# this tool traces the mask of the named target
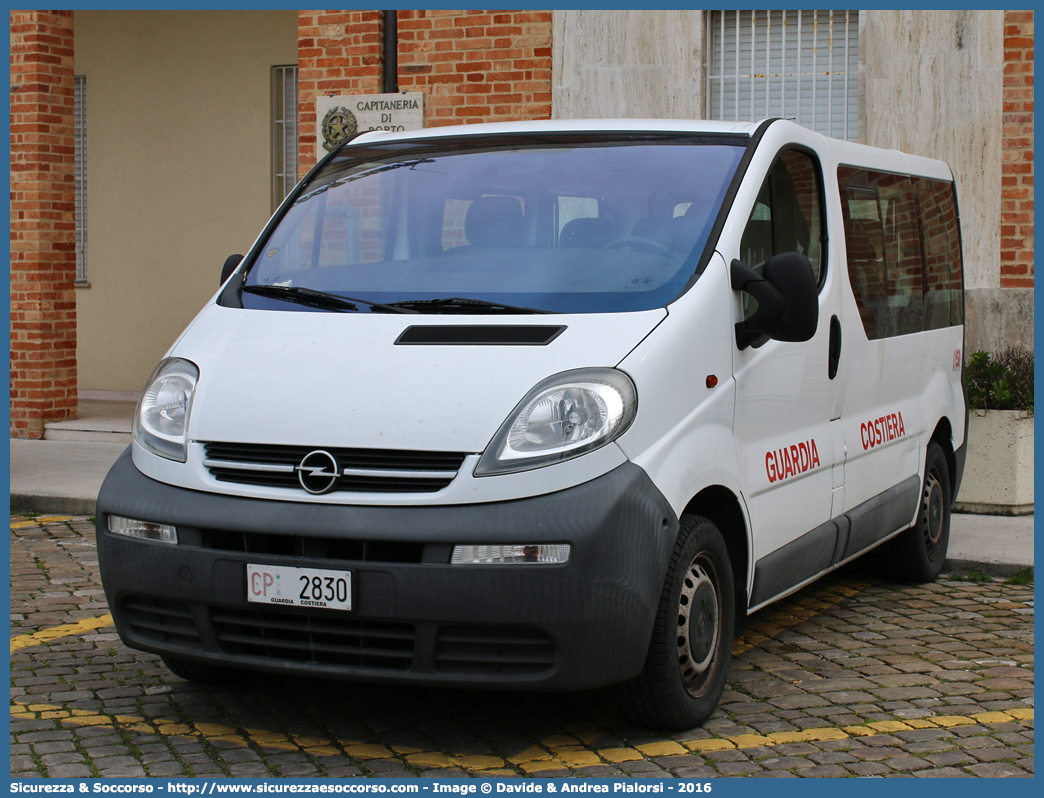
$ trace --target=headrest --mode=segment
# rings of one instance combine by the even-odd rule
[[[469,243],[474,246],[518,246],[524,242],[524,219],[521,205],[516,198],[507,196],[490,196],[477,199],[470,205],[466,214],[464,232]]]

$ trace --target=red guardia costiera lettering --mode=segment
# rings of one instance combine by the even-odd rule
[[[811,440],[777,450],[767,452],[765,462],[769,482],[773,483],[810,470],[820,465],[820,459],[815,440]]]
[[[901,413],[887,414],[877,419],[862,423],[860,427],[861,441],[865,451],[885,442],[890,441],[905,435],[905,429]]]

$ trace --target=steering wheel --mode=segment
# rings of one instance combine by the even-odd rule
[[[602,249],[616,249],[629,247],[633,247],[646,250],[654,254],[664,255],[676,259],[680,258],[673,250],[661,243],[655,240],[643,237],[635,236],[626,236],[614,240],[603,245]]]

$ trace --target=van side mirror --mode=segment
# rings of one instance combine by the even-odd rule
[[[810,340],[815,334],[818,324],[818,286],[812,266],[807,257],[798,251],[776,254],[765,261],[761,275],[738,259],[732,260],[730,273],[732,289],[745,291],[757,300],[758,308],[750,318],[735,325],[738,348],[742,351],[764,335],[779,341],[800,342]]]
[[[226,259],[222,267],[220,284],[223,285],[233,273],[243,259],[244,256],[240,254],[233,254]]]

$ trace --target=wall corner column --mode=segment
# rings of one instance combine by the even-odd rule
[[[74,174],[74,44],[72,11],[11,11],[10,16],[11,125],[10,134],[11,170],[11,214],[10,435],[17,438],[43,438],[45,423],[77,416],[77,338],[75,281],[76,261]]]

